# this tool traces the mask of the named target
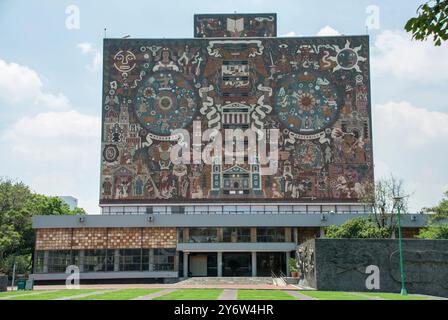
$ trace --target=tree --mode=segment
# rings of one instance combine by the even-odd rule
[[[448,239],[448,224],[444,223],[446,224],[436,225],[430,225],[424,228],[422,228],[417,236],[417,238],[424,239]]]
[[[345,222],[339,226],[334,225],[327,227],[325,234],[326,238],[389,238],[389,232],[386,227],[378,227],[371,219],[362,217],[356,217]]]
[[[0,272],[10,273],[13,263],[19,261],[22,266],[26,261],[29,264],[27,270],[29,270],[31,265],[31,256],[34,250],[34,233],[32,227],[32,215],[55,215],[86,214],[83,209],[70,210],[69,206],[59,198],[33,193],[28,186],[21,182],[15,182],[9,179],[0,178]]]
[[[401,213],[406,213],[408,210],[408,202],[410,194],[406,193],[403,180],[395,177],[392,175],[388,178],[378,180],[375,184],[371,184],[366,187],[364,194],[360,197],[360,201],[371,205],[373,220],[376,224],[378,228],[387,228],[390,239],[394,235],[397,228],[397,218],[394,212],[397,208],[397,204],[395,200],[396,197],[403,197],[400,206]]]
[[[448,223],[445,222],[448,220],[448,191],[444,193],[444,197],[437,206],[429,208],[423,208],[424,213],[425,212],[434,214],[430,218],[426,227],[421,229],[417,237],[423,239],[448,239]]]
[[[432,36],[435,45],[440,46],[442,42],[448,39],[448,0],[431,0],[419,6],[417,10],[417,17],[414,17],[408,20],[405,26],[405,31],[413,33],[413,38],[420,41],[425,40]]]

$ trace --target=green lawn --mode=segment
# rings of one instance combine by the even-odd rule
[[[0,292],[0,300],[49,300],[73,296],[101,291],[107,291],[100,294],[79,298],[75,300],[129,300],[151,294],[159,291],[163,289],[149,289],[138,288],[134,289],[123,289],[111,292],[102,289],[58,290],[24,291]],[[369,300],[366,296],[379,297],[388,300],[427,300],[432,298],[430,297],[415,295],[401,296],[400,294],[390,293],[363,292],[358,294],[364,295],[364,297],[355,293],[345,292],[300,290],[299,293],[321,300]],[[217,300],[224,290],[210,289],[178,289],[178,290],[156,298],[155,300]],[[237,295],[237,300],[297,300],[297,298],[292,296],[281,290],[238,290]]]
[[[10,296],[21,295],[30,294],[38,292],[49,292],[47,291],[33,291],[25,290],[27,291],[21,290],[16,290],[14,291],[0,292],[0,299],[10,297]]]
[[[369,292],[367,293],[362,293],[365,295],[374,296],[389,300],[426,300],[431,299],[428,297],[414,295],[411,295],[403,296],[399,294],[391,293],[373,293]]]
[[[219,296],[224,290],[204,289],[184,289],[178,290],[173,292],[166,295],[160,296],[154,300],[217,300]]]
[[[100,291],[98,290],[93,290],[81,289],[77,290],[73,289],[74,290],[70,290],[46,291],[48,292],[32,295],[13,297],[7,300],[51,300],[66,297],[93,292]],[[33,292],[37,292],[39,291],[35,291]]]
[[[160,291],[162,289],[124,289],[122,290],[115,291],[111,292],[108,292],[101,294],[83,297],[82,298],[72,299],[75,300],[128,300],[147,295]]]
[[[237,297],[238,300],[297,300],[297,298],[290,295],[282,291],[278,290],[238,290]]]
[[[370,300],[367,298],[346,292],[321,291],[299,291],[299,293],[315,298],[319,300]]]

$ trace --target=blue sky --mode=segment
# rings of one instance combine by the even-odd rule
[[[423,43],[412,42],[402,27],[423,0],[379,1],[342,0],[336,1],[229,0],[225,1],[108,1],[0,0],[0,142],[1,158],[0,175],[22,180],[38,192],[53,195],[73,195],[79,199],[79,204],[91,213],[98,213],[99,168],[100,158],[101,66],[102,42],[105,26],[109,37],[128,36],[146,38],[193,37],[193,13],[277,12],[279,36],[304,36],[340,34],[355,35],[366,33],[367,7],[373,5],[379,9],[379,29],[369,29],[371,47],[372,102],[375,166],[376,178],[387,176],[392,172],[404,180],[408,192],[412,193],[410,206],[413,211],[436,204],[448,188],[448,110],[445,95],[448,88],[448,49],[446,43],[436,49],[431,42]],[[68,29],[66,8],[72,4],[79,8],[79,29]]]

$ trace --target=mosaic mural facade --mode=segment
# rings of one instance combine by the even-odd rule
[[[233,38],[248,37],[276,37],[277,33],[276,13],[264,14],[234,14],[202,14],[194,16],[194,38],[214,38],[229,37]]]
[[[369,40],[367,36],[337,37],[288,38],[114,39],[104,39],[104,68],[102,134],[101,203],[193,202],[310,201],[356,201],[373,178],[373,165],[370,112],[369,65]],[[279,129],[279,153],[277,174],[262,175],[258,164],[231,164],[220,163],[173,164],[169,153],[177,142],[170,131],[176,129],[185,129],[193,133],[193,121],[200,121],[202,131],[211,128],[220,129]],[[196,37],[210,36],[208,29],[197,29],[200,16],[195,16]]]

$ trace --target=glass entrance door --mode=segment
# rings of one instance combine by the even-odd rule
[[[223,276],[236,277],[247,277],[251,276],[252,272],[251,257],[251,253],[231,252],[223,253]]]

